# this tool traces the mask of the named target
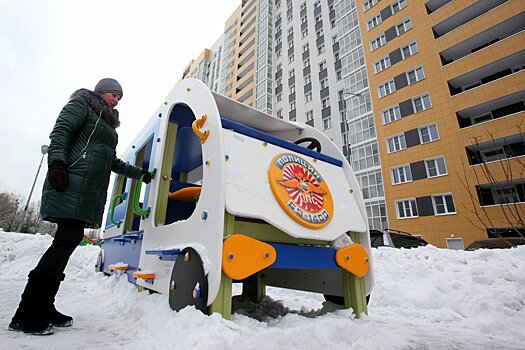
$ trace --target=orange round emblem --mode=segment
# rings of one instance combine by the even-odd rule
[[[272,159],[269,171],[269,181],[271,189],[277,201],[284,211],[294,220],[300,224],[309,228],[316,229],[322,228],[328,224],[332,218],[334,209],[333,204],[333,200],[328,186],[318,171],[309,163],[299,156],[287,153],[281,153]]]

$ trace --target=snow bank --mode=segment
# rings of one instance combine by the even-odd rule
[[[288,348],[319,349],[525,349],[525,337],[521,329],[525,323],[525,247],[504,250],[452,251],[428,246],[410,250],[385,248],[374,251],[376,283],[369,306],[369,315],[356,320],[350,310],[337,310],[333,304],[324,302],[322,295],[267,287],[267,297],[261,305],[255,305],[238,297],[233,298],[235,314],[230,322],[215,314],[207,317],[191,307],[174,313],[169,307],[166,295],[140,292],[124,278],[109,277],[93,272],[99,248],[92,246],[79,247],[74,253],[66,270],[66,278],[59,292],[56,305],[62,311],[75,317],[73,328],[57,329],[54,335],[47,337],[33,337],[5,330],[19,300],[27,275],[52,240],[50,236],[0,233],[0,292],[4,299],[0,311],[0,342],[2,349],[85,349],[165,349],[169,348],[264,349]],[[233,290],[240,294],[240,287],[236,285]]]

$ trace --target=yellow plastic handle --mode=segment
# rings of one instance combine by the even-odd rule
[[[204,133],[201,129],[205,123],[207,119],[207,114],[203,115],[201,119],[196,119],[192,124],[192,128],[194,132],[200,139],[201,144],[204,144],[210,134],[210,129],[204,131]]]

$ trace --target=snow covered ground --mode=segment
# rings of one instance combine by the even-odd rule
[[[369,315],[356,320],[350,310],[334,310],[334,305],[323,301],[320,295],[284,289],[267,288],[268,300],[257,308],[241,303],[231,321],[224,320],[217,314],[206,316],[190,307],[175,313],[169,307],[166,295],[139,292],[123,278],[109,277],[93,272],[99,248],[91,246],[77,248],[66,270],[67,278],[58,294],[57,309],[74,316],[74,327],[55,330],[55,334],[47,337],[36,337],[8,331],[7,326],[16,308],[28,274],[52,240],[49,236],[0,232],[0,349],[6,349],[272,349],[430,349],[525,349],[525,246],[506,250],[450,251],[429,246],[411,250],[385,248],[374,251],[376,284],[369,306]]]

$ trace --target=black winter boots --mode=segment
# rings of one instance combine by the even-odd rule
[[[48,335],[53,333],[51,328],[52,326],[50,321],[44,312],[42,300],[46,299],[43,295],[48,294],[47,290],[48,280],[31,271],[18,308],[9,325],[9,330],[19,331],[30,334],[39,335]]]
[[[53,333],[52,327],[67,327],[72,325],[73,318],[63,314],[56,310],[54,304],[54,300],[60,285],[65,276],[64,273],[57,277],[46,276],[36,273],[34,270],[29,273],[29,278],[24,291],[18,308],[9,325],[9,329],[35,335],[48,335]]]
[[[52,325],[56,327],[67,327],[71,326],[73,322],[73,317],[65,315],[56,310],[54,305],[55,297],[58,291],[59,287],[61,283],[64,280],[65,276],[62,272],[62,274],[53,280],[49,284],[49,297],[45,304],[44,309],[44,313],[47,317]]]

